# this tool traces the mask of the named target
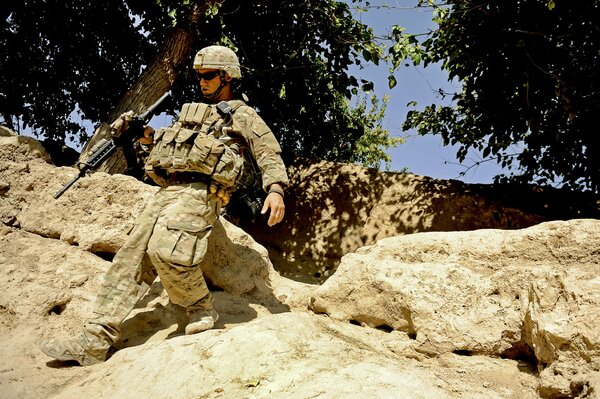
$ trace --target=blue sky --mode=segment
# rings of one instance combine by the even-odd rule
[[[449,104],[449,99],[442,99],[436,91],[441,88],[446,92],[456,92],[461,87],[457,84],[449,82],[446,74],[437,65],[426,68],[410,66],[403,66],[395,74],[397,86],[390,90],[388,84],[389,67],[385,65],[367,67],[362,70],[353,70],[355,76],[373,81],[375,85],[375,93],[380,97],[387,94],[390,98],[383,127],[388,129],[393,135],[405,137],[407,142],[389,151],[392,158],[391,170],[399,170],[406,166],[411,173],[443,179],[456,179],[470,183],[491,183],[493,176],[501,172],[501,167],[493,162],[487,162],[467,170],[465,167],[481,160],[480,155],[475,152],[470,153],[464,166],[459,164],[455,156],[456,147],[443,147],[441,137],[431,135],[419,136],[413,131],[403,132],[401,126],[409,110],[408,103],[413,100],[417,101],[417,110],[432,103]],[[388,35],[392,25],[399,25],[405,27],[407,33],[421,34],[436,28],[436,24],[432,20],[432,9],[415,9],[416,0],[376,1],[369,2],[371,6],[367,12],[354,14],[355,18],[372,27],[376,35],[380,37]],[[460,172],[466,172],[465,176],[460,176]]]

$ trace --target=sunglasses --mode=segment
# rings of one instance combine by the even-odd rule
[[[210,71],[212,72],[207,72],[203,73],[197,72],[197,76],[199,80],[205,79],[203,80],[208,81],[214,79],[215,77],[220,75],[220,71]]]

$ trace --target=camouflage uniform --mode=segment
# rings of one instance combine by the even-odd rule
[[[212,309],[212,299],[199,265],[205,255],[210,234],[220,212],[223,200],[211,188],[217,180],[220,190],[233,191],[253,177],[253,159],[262,174],[262,187],[266,190],[273,183],[288,185],[286,170],[280,155],[281,150],[272,132],[253,109],[240,100],[231,100],[232,113],[224,116],[217,111],[217,106],[200,103],[185,104],[174,126],[156,131],[153,147],[146,163],[146,171],[161,187],[140,216],[124,245],[117,253],[105,276],[94,307],[95,317],[88,321],[75,347],[66,352],[79,352],[76,359],[83,364],[91,364],[104,360],[111,345],[118,340],[121,324],[158,275],[172,302],[187,308],[188,313],[203,309]],[[41,345],[45,353],[62,360],[70,360],[73,356],[61,358],[51,344]]]

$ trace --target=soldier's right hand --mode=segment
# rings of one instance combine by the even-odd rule
[[[120,137],[122,133],[128,129],[129,121],[131,121],[134,115],[134,111],[128,111],[121,114],[111,125],[111,133],[113,137]]]

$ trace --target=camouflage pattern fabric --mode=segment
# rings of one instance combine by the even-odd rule
[[[111,346],[111,341],[107,337],[105,329],[101,325],[88,324],[79,336],[75,338],[66,340],[54,339],[42,341],[40,345],[40,349],[49,356],[62,361],[74,361],[85,366],[99,363],[105,361]]]
[[[205,183],[193,183],[188,186],[168,186],[164,191],[169,198],[176,198],[174,202],[170,203],[161,211],[148,244],[148,254],[160,277],[162,283],[172,302],[187,308],[188,313],[194,311],[196,307],[202,309],[206,308],[206,304],[198,302],[210,294],[199,265],[207,251],[208,240],[220,211],[220,206],[216,195],[210,194]]]
[[[84,330],[111,343],[115,343],[119,336],[121,324],[158,275],[172,302],[187,308],[188,312],[198,309],[211,309],[212,299],[199,265],[206,253],[207,241],[220,210],[220,203],[216,195],[209,192],[207,184],[198,182],[171,186],[160,189],[137,220],[134,228],[123,246],[117,253],[104,277],[94,308],[95,317],[89,321]]]
[[[199,174],[198,182],[170,185],[165,183],[137,220],[134,228],[123,246],[117,253],[105,276],[94,307],[95,317],[87,321],[82,337],[74,347],[86,346],[80,342],[86,342],[87,359],[98,360],[104,357],[109,347],[119,339],[120,325],[142,297],[158,275],[172,302],[187,308],[188,313],[212,309],[212,298],[199,265],[206,253],[208,240],[220,212],[222,201]],[[265,191],[275,182],[287,187],[288,179],[285,166],[280,156],[281,149],[271,130],[253,109],[240,100],[234,100],[229,102],[235,110],[230,121],[224,121],[213,105],[194,106],[194,102],[183,107],[186,111],[174,126],[211,132],[218,138],[224,135],[234,139],[226,142],[228,146],[241,144],[245,159],[248,155],[255,160],[262,175],[262,187]],[[163,170],[163,176],[168,176],[173,170]],[[188,109],[202,110],[191,114]],[[190,172],[182,168],[176,172]]]
[[[253,158],[256,162],[260,170],[262,178],[262,189],[267,192],[271,184],[278,183],[285,187],[289,185],[289,180],[287,174],[285,165],[281,157],[281,149],[272,131],[264,121],[253,108],[247,105],[240,100],[236,100],[228,102],[234,107],[238,106],[237,102],[241,103],[238,109],[233,115],[233,119],[229,135],[239,135],[244,141]]]
[[[278,183],[285,187],[289,182],[285,166],[281,158],[281,149],[272,131],[255,110],[247,105],[241,100],[232,100],[228,102],[234,111],[230,120],[226,120],[218,112],[216,106],[203,103],[188,103],[183,105],[178,121],[170,128],[157,131],[155,142],[147,161],[146,171],[162,187],[167,183],[161,178],[171,172],[201,172],[209,176],[210,171],[203,170],[187,162],[192,152],[195,158],[201,158],[213,165],[212,174],[221,173],[234,161],[223,162],[225,159],[214,159],[208,162],[215,153],[216,147],[212,141],[205,139],[208,134],[221,141],[229,147],[236,148],[237,153],[244,156],[244,162],[247,163],[246,154],[255,160],[262,177],[262,188],[266,192],[272,183]],[[183,134],[189,131],[198,133],[192,144],[185,142],[193,136]],[[221,158],[227,153],[216,151]],[[253,165],[245,165],[246,169],[252,169]]]

